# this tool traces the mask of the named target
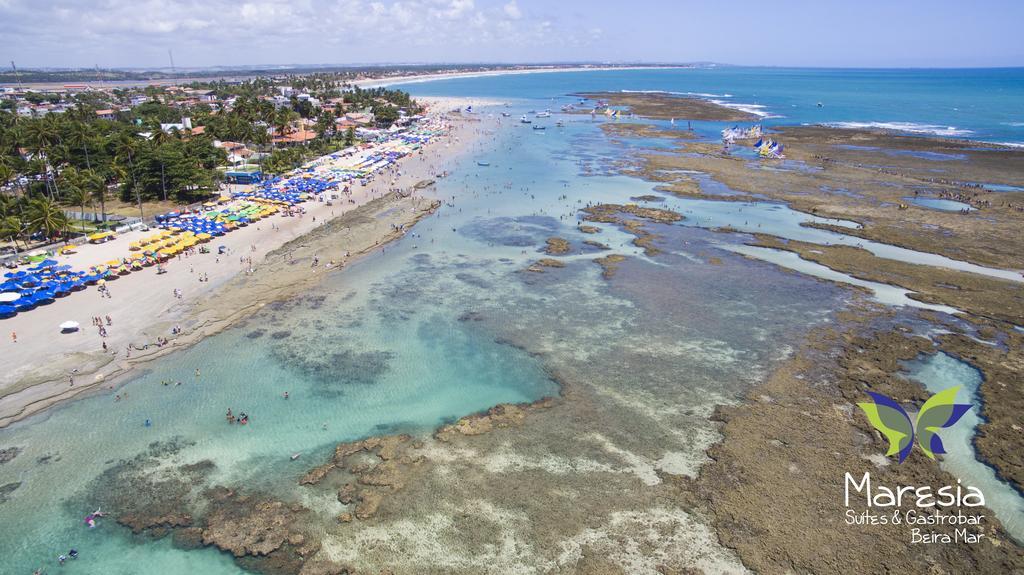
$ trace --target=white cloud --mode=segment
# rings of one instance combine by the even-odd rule
[[[547,53],[545,47],[553,47],[552,58],[557,58],[558,48],[591,42],[595,34],[574,22],[534,19],[526,15],[515,0],[31,0],[0,0],[0,33],[11,56],[25,66],[166,66],[168,48],[172,48],[179,67],[241,64],[291,64],[312,63],[512,60]]]
[[[522,13],[516,1],[517,0],[512,0],[503,6],[503,10],[506,17],[513,20],[517,20],[522,18]]]

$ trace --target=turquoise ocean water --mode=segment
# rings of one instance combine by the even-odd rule
[[[1024,68],[992,69],[954,69],[886,70],[717,67],[713,68],[636,70],[530,74],[444,80],[400,85],[419,95],[473,95],[512,101],[524,99],[566,101],[565,94],[590,91],[661,91],[698,96],[765,115],[764,125],[825,124],[902,128],[916,133],[968,138],[982,141],[1024,144]]]
[[[1024,142],[1024,73],[1020,70],[968,71],[844,71],[722,68],[714,70],[670,70],[558,73],[449,80],[406,85],[414,94],[488,97],[509,102],[513,117],[498,126],[493,116],[480,124],[489,132],[471,151],[452,161],[453,175],[429,192],[449,203],[382,254],[370,256],[301,297],[266,308],[240,326],[153,364],[118,389],[129,398],[116,404],[108,392],[53,409],[0,431],[0,448],[19,447],[22,453],[0,468],[0,573],[30,573],[40,565],[56,572],[55,556],[74,546],[82,556],[62,569],[68,573],[239,573],[239,567],[216,550],[182,551],[168,541],[133,536],[107,517],[93,530],[83,524],[102,474],[156,445],[174,445],[157,456],[166,466],[214,460],[216,483],[253,487],[322,510],[326,527],[341,508],[296,485],[299,477],[341,441],[394,431],[425,433],[443,423],[503,402],[529,401],[559,392],[552,374],[569,371],[619,394],[691,403],[696,413],[708,413],[715,402],[731,402],[791,351],[790,343],[844,304],[851,292],[736,255],[744,234],[714,234],[706,229],[726,225],[819,241],[839,240],[799,225],[812,218],[772,203],[737,205],[666,197],[664,205],[688,214],[687,224],[665,231],[665,254],[649,259],[630,243],[633,238],[607,225],[598,237],[577,232],[577,209],[590,202],[626,202],[633,196],[652,193],[650,184],[615,174],[610,163],[622,156],[588,116],[553,117],[542,134],[515,124],[515,115],[575,101],[568,93],[589,90],[658,90],[704,94],[736,105],[760,105],[767,123],[883,122],[933,126],[983,141]],[[558,273],[524,274],[547,237],[567,237],[578,251]],[[583,239],[598,239],[617,253],[635,256],[612,282],[589,259],[608,252],[586,251]],[[223,414],[228,407],[252,417],[247,427],[226,425]],[[699,123],[695,128],[712,136],[721,126]],[[721,267],[703,264],[710,255],[722,259]],[[698,417],[691,424],[701,431],[707,419]],[[700,445],[689,456],[700,462]],[[891,257],[914,257],[891,249]],[[634,148],[654,143],[635,139]]]

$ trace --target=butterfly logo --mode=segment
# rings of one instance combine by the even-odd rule
[[[943,428],[948,428],[955,424],[972,406],[968,404],[956,404],[955,399],[960,386],[947,389],[935,394],[926,401],[917,415],[916,422],[912,423],[910,417],[900,405],[888,397],[872,392],[867,392],[874,402],[864,402],[856,404],[863,410],[871,424],[888,439],[889,447],[886,456],[898,455],[901,464],[912,451],[915,437],[915,430],[918,445],[928,458],[934,459],[936,454],[946,453],[938,431]]]

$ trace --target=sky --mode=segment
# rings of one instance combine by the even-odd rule
[[[726,3],[695,0],[297,0],[0,0],[0,55],[4,64],[13,59],[19,67],[167,67],[169,48],[178,67],[256,65],[389,63],[542,62],[711,62],[746,65],[848,67],[955,67],[1024,66],[1024,44],[1019,35],[1024,16],[1024,0],[815,0],[730,0]]]

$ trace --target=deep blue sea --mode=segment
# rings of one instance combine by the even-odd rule
[[[398,84],[418,96],[472,96],[511,100],[555,98],[559,102],[571,101],[570,93],[592,91],[662,91],[703,97],[765,115],[765,125],[820,124],[885,127],[920,133],[1024,145],[1024,68],[974,69],[841,69],[715,67],[705,68],[559,72],[459,78],[425,82]]]

